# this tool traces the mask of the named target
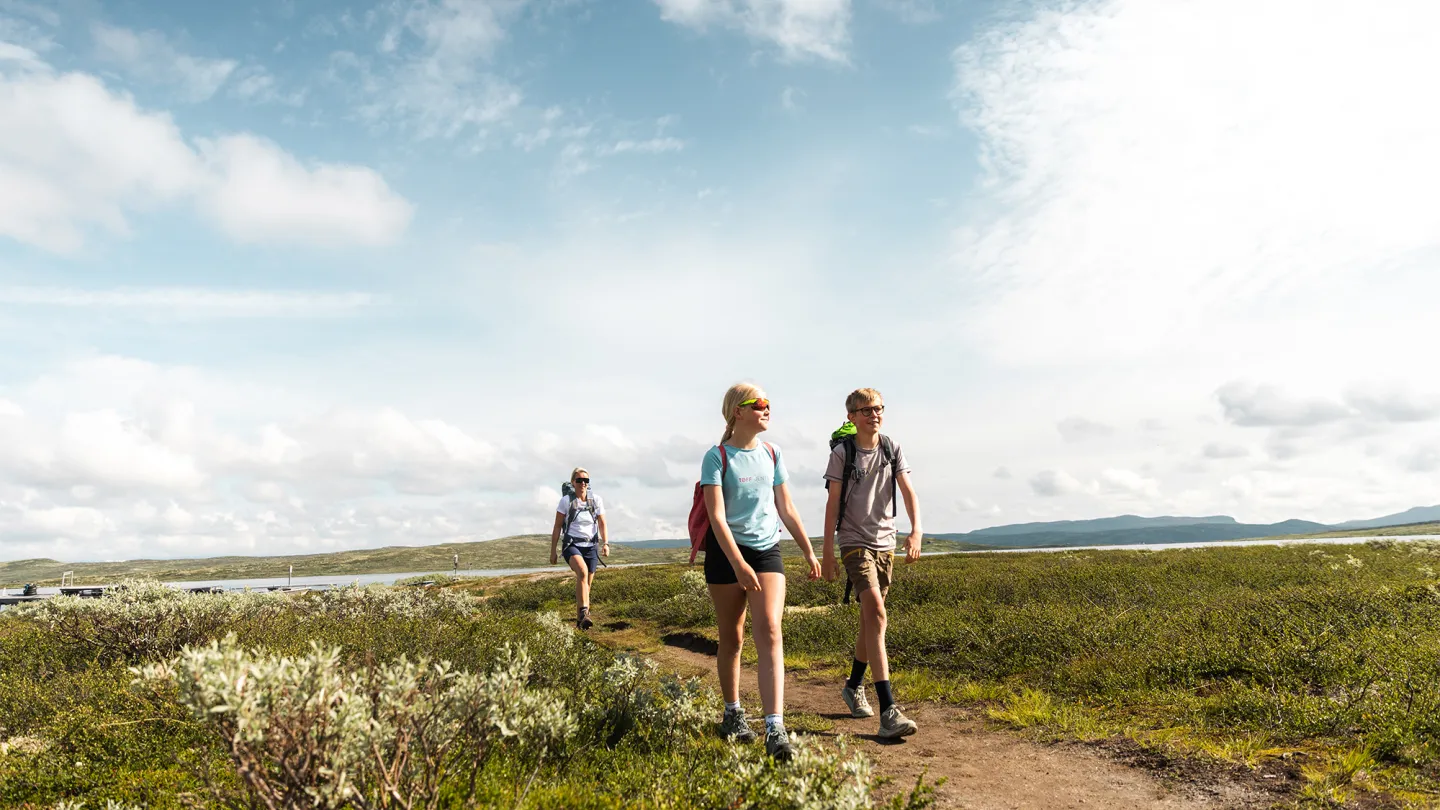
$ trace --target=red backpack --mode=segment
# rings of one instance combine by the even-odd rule
[[[703,484],[696,481],[688,523],[688,527],[691,544],[689,564],[693,565],[698,551],[702,548],[708,548],[708,543],[715,537],[703,494]],[[721,459],[721,474],[722,488],[724,478],[728,470],[728,455],[722,442],[718,447]],[[772,459],[772,464],[778,464],[774,448],[768,443],[762,443]]]

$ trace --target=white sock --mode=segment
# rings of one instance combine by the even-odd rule
[[[741,704],[738,700],[734,702],[725,702],[725,708],[727,712],[733,712],[741,710]]]
[[[764,716],[767,732],[776,729],[784,729],[782,714],[768,714]]]

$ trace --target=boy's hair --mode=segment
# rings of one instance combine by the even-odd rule
[[[854,412],[859,408],[875,403],[883,401],[883,397],[878,390],[871,388],[860,388],[850,393],[846,399],[846,410],[848,414]]]

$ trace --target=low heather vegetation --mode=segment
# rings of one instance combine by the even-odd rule
[[[664,675],[647,661],[600,648],[552,614],[484,606],[465,593],[357,587],[301,596],[188,594],[133,581],[113,595],[93,600],[59,598],[0,615],[0,805],[37,807],[454,808],[671,808],[708,807],[869,808],[875,780],[865,760],[802,739],[795,762],[776,766],[755,746],[728,746],[713,736],[718,698],[696,684]],[[895,806],[924,807],[924,791],[894,800]]]
[[[1306,801],[1324,804],[1370,794],[1427,806],[1440,788],[1440,550],[1431,543],[1379,543],[1351,546],[1306,546],[948,556],[898,568],[889,603],[888,644],[901,700],[935,699],[985,703],[994,719],[1013,726],[1086,739],[1121,735],[1183,753],[1250,763],[1298,752],[1306,764]],[[652,623],[657,632],[709,629],[713,619],[694,571],[668,567],[608,573],[597,580],[592,601],[616,618]],[[792,570],[785,630],[787,658],[797,665],[843,668],[859,622],[857,605],[840,605],[841,583],[809,583]],[[570,594],[564,582],[540,581],[512,585],[489,596],[498,605],[530,611],[564,603]]]

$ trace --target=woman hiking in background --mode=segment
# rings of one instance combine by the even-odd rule
[[[747,607],[753,611],[753,634],[759,661],[759,689],[765,717],[767,755],[787,761],[793,753],[783,722],[783,644],[781,626],[786,584],[779,546],[781,522],[800,546],[812,579],[819,579],[821,570],[787,486],[788,476],[780,449],[757,438],[769,427],[770,404],[761,388],[743,382],[728,389],[721,409],[727,425],[721,443],[705,453],[700,480],[712,534],[706,539],[704,572],[718,621],[717,669],[726,706],[720,734],[743,742],[754,739],[739,697],[740,656]]]
[[[594,626],[589,614],[589,594],[595,572],[600,563],[599,555],[608,556],[608,533],[602,500],[591,490],[588,470],[577,467],[572,473],[568,492],[564,493],[558,505],[552,535],[550,564],[557,564],[557,546],[563,536],[565,543],[560,552],[576,577],[577,625],[582,630]],[[596,547],[597,538],[600,544],[598,554]]]

